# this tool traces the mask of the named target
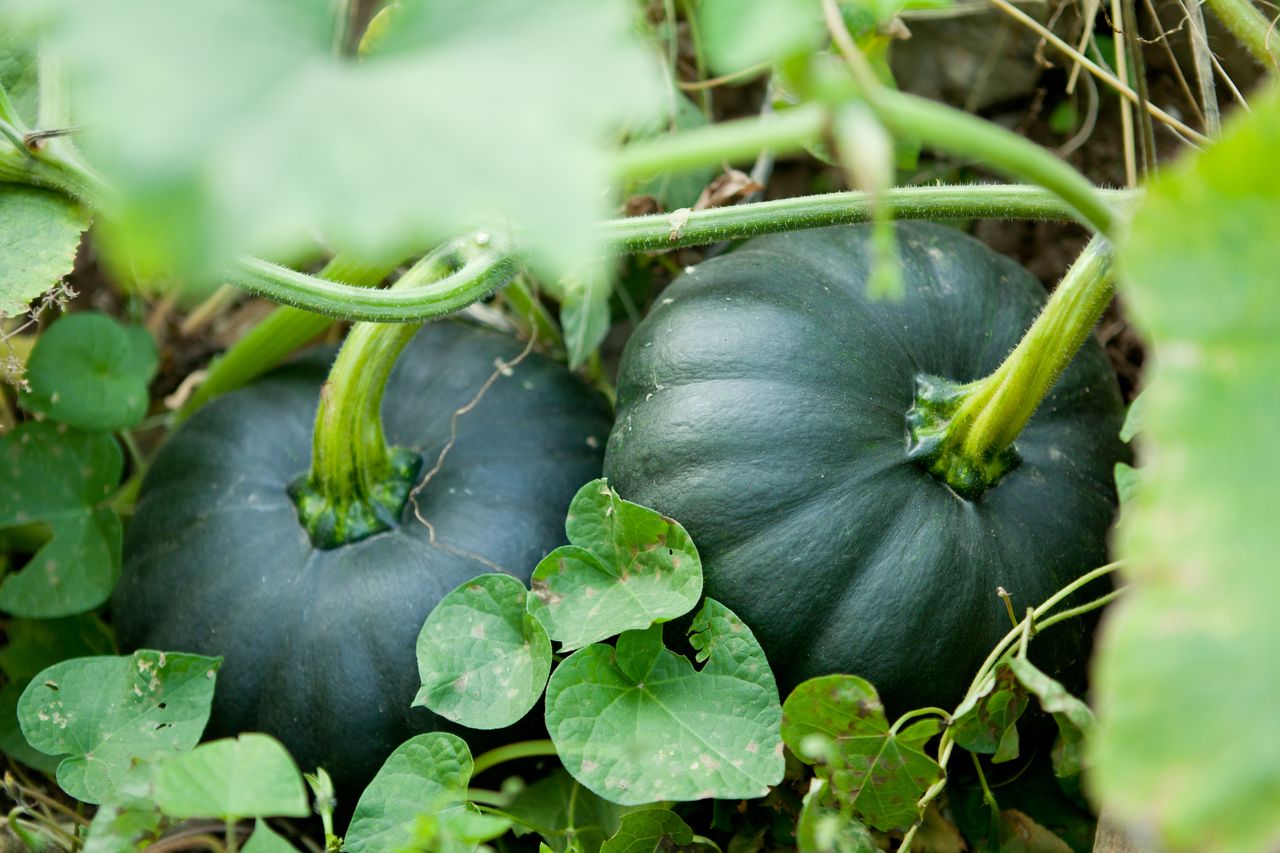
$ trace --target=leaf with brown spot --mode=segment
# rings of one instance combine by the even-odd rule
[[[555,549],[538,564],[532,576],[534,595],[528,598],[528,611],[542,622],[551,638],[561,643],[561,651],[570,651],[631,630],[643,630],[654,624],[665,622],[689,612],[697,603],[702,591],[701,563],[695,546],[682,526],[651,509],[621,499],[604,480],[599,479],[585,485],[573,499],[565,526],[570,545]]]
[[[831,781],[834,796],[847,799],[857,816],[878,830],[906,829],[919,818],[918,799],[943,774],[939,764],[923,750],[926,743],[942,730],[941,719],[923,719],[897,732],[891,730],[874,687],[864,679],[849,675],[834,675],[811,679],[799,685],[784,702],[782,736],[786,744],[804,762],[816,765],[819,776]]]

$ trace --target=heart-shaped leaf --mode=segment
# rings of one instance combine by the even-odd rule
[[[472,757],[464,741],[451,734],[436,732],[413,737],[395,750],[387,759],[358,801],[342,848],[350,853],[374,853],[401,849],[415,839],[419,816],[434,815],[438,817],[462,812],[465,807],[466,790],[472,773]]]
[[[834,675],[811,679],[800,684],[785,701],[782,734],[786,743],[801,760],[818,765],[820,774],[831,781],[833,797],[846,798],[858,816],[874,828],[886,831],[909,828],[921,815],[916,801],[943,773],[936,761],[924,752],[925,743],[942,730],[941,719],[923,719],[899,731],[890,728],[875,688],[862,678],[848,675]]]
[[[543,625],[526,611],[527,590],[519,580],[505,574],[487,574],[468,581],[446,595],[428,616],[417,641],[417,659],[422,686],[413,703],[471,728],[490,729],[512,725],[532,708],[545,687],[551,666],[551,644]]]
[[[698,553],[683,526],[653,510],[621,499],[602,478],[582,486],[571,503],[565,527],[571,545],[555,549],[539,563],[533,574],[529,610],[546,626],[551,638],[562,644],[562,651],[573,650],[629,630],[641,630],[685,614],[696,605],[702,590],[701,562]]]
[[[120,521],[113,511],[101,506],[118,484],[124,463],[118,446],[112,436],[61,430],[52,424],[27,422],[0,438],[0,528],[42,522],[50,526],[53,535],[20,572],[8,575],[0,585],[0,608],[14,615],[35,618],[51,618],[83,612],[106,602],[119,574],[121,540]]]
[[[601,853],[680,853],[684,851],[719,851],[713,844],[695,842],[694,833],[687,823],[675,812],[662,808],[651,808],[633,811],[623,817],[618,831],[601,846]]]
[[[28,361],[26,378],[31,389],[19,397],[23,408],[76,428],[91,431],[114,431],[133,426],[145,416],[148,406],[148,385],[159,363],[155,343],[145,329],[137,326],[123,326],[107,315],[95,312],[82,312],[63,316],[40,335]]]
[[[546,725],[565,768],[586,787],[615,803],[638,804],[667,800],[758,798],[781,779],[784,765],[778,727],[781,716],[776,686],[763,652],[747,626],[724,606],[709,598],[693,622],[689,639],[704,666],[699,671],[686,658],[654,645],[651,636],[622,636],[617,649],[599,644],[588,646],[565,660],[551,676],[546,699]]]
[[[182,753],[196,745],[208,719],[217,669],[222,659],[188,654],[141,650],[129,656],[80,658],[53,665],[36,676],[19,699],[18,714],[24,736],[33,747],[49,755],[67,755],[57,769],[57,781],[68,794],[86,802],[98,804],[115,788],[135,761],[152,761]]]

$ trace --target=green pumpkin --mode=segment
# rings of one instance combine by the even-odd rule
[[[1091,337],[1013,445],[1020,462],[977,499],[965,499],[910,458],[909,416],[923,375],[966,383],[989,375],[1017,343],[1047,298],[1043,287],[1024,269],[954,229],[924,224],[900,224],[897,229],[905,294],[899,301],[869,299],[870,228],[853,226],[761,237],[693,269],[668,288],[626,346],[619,379],[616,422],[607,449],[605,472],[621,495],[681,520],[704,557],[705,593],[738,612],[760,640],[784,690],[820,673],[853,673],[872,680],[891,709],[956,705],[987,654],[1012,625],[996,588],[1007,589],[1020,616],[1082,573],[1106,562],[1106,536],[1116,508],[1112,469],[1126,454],[1117,434],[1124,414],[1117,384],[1102,348]],[[1032,644],[1033,658],[1059,674],[1077,672],[1087,652],[1088,625],[1073,619],[1048,630]]]
[[[223,655],[208,737],[259,730],[280,737],[305,771],[322,765],[348,790],[368,781],[389,753],[412,734],[441,727],[442,721],[423,708],[410,708],[419,685],[414,644],[426,616],[445,594],[474,575],[501,570],[527,581],[539,559],[563,541],[564,515],[577,488],[598,475],[610,420],[600,398],[554,361],[532,354],[491,386],[475,410],[459,418],[456,444],[417,502],[435,529],[436,544],[407,504],[397,528],[326,551],[312,545],[287,490],[309,468],[316,407],[327,366],[323,359],[307,359],[207,406],[169,438],[146,477],[125,544],[124,572],[114,602],[114,622],[123,645]],[[452,413],[474,397],[499,360],[512,360],[522,345],[506,336],[448,321],[429,325],[410,342],[395,366],[384,397],[383,421],[389,442],[420,453],[428,470],[449,438]]]

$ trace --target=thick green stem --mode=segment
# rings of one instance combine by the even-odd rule
[[[473,764],[473,778],[494,767],[507,762],[524,758],[543,757],[553,757],[557,755],[554,743],[549,740],[532,740],[519,742],[498,747],[476,757]]]
[[[1112,247],[1103,238],[1095,237],[1068,272],[1017,347],[993,373],[984,379],[961,385],[936,377],[918,377],[916,405],[908,416],[913,440],[909,455],[963,497],[975,500],[1018,463],[1014,441],[1097,323],[1114,293],[1111,278]]]
[[[332,367],[322,392],[315,423],[311,469],[290,490],[303,524],[318,548],[333,548],[396,527],[422,462],[417,452],[389,446],[382,428],[381,405],[386,385],[397,358],[421,325],[412,323],[390,324],[360,323],[352,327]],[[420,261],[393,286],[392,291],[429,290],[476,262],[491,262],[502,254],[484,234],[454,243]]]
[[[1275,22],[1269,19],[1249,0],[1208,0],[1207,4],[1219,20],[1241,44],[1245,46],[1261,64],[1275,70],[1280,70],[1280,30]]]
[[[190,398],[175,414],[175,423],[180,423],[210,400],[241,387],[276,365],[300,347],[323,333],[334,322],[332,317],[285,306],[276,309],[256,325],[211,365],[205,379]],[[385,279],[398,264],[387,262],[380,264],[367,264],[341,254],[334,257],[318,274],[319,278],[341,282],[354,287],[374,287]]]

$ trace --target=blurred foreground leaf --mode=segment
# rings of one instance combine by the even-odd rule
[[[1273,733],[1280,710],[1280,620],[1275,617],[1280,595],[1280,526],[1276,522],[1275,484],[1280,481],[1280,448],[1275,439],[1280,407],[1274,384],[1280,373],[1280,302],[1280,171],[1273,167],[1280,144],[1280,91],[1272,87],[1228,127],[1222,140],[1156,179],[1136,214],[1127,243],[1121,247],[1121,288],[1132,320],[1153,348],[1154,377],[1143,397],[1142,430],[1136,439],[1143,466],[1136,494],[1127,505],[1117,545],[1133,590],[1107,615],[1097,656],[1095,685],[1100,729],[1092,744],[1092,789],[1119,820],[1154,828],[1166,847],[1201,851],[1274,850],[1280,845],[1280,738]]]

